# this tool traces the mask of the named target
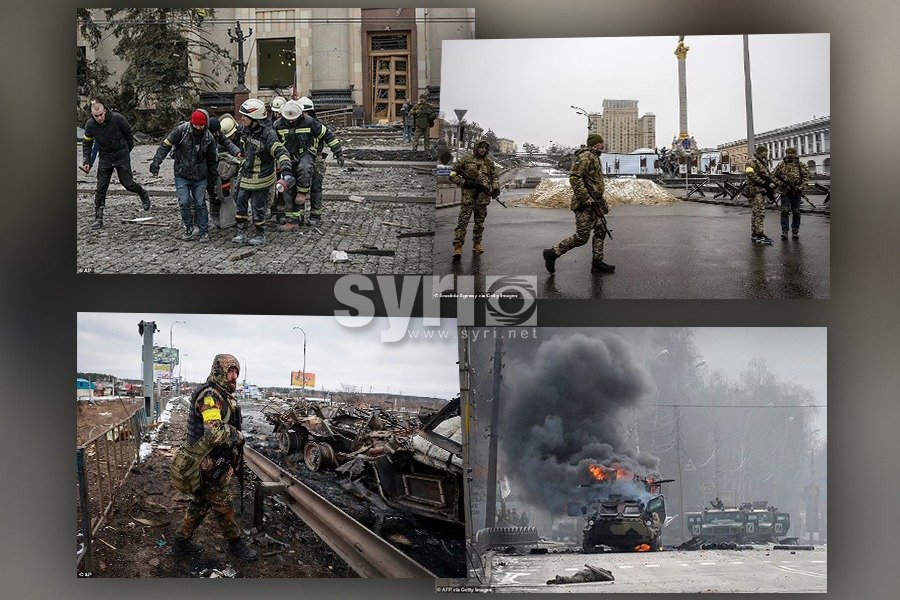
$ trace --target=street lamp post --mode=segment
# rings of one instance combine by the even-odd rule
[[[307,335],[305,331],[299,326],[294,326],[293,329],[301,331],[303,335],[302,360],[301,385],[301,394],[305,399],[306,368],[306,351]]]
[[[570,108],[575,110],[576,113],[584,115],[587,119],[587,124],[588,132],[590,132],[590,114],[584,109],[570,104]]]
[[[464,117],[467,112],[467,109],[454,109],[454,112],[457,117],[457,132],[456,157],[457,163],[460,159],[461,139],[464,132],[464,128],[463,121]]]
[[[174,347],[173,344],[173,329],[175,325],[180,323],[182,324],[186,324],[186,321],[175,320],[170,326],[170,341],[169,345],[170,353],[170,358]],[[179,369],[178,388],[180,392],[180,367]],[[180,364],[180,358],[179,360],[179,366]]]
[[[243,357],[241,357],[241,369],[243,372],[243,390],[242,394],[246,399],[245,395],[247,391],[246,389],[247,383],[247,369],[248,371],[247,363]]]

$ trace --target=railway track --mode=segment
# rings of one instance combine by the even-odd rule
[[[296,514],[361,577],[396,578],[435,578],[434,574],[365,527],[266,457],[246,445],[244,451],[246,464],[262,482],[277,482],[286,485],[285,498],[288,507]]]

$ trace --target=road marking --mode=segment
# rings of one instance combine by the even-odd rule
[[[713,562],[701,562],[698,564],[706,566],[714,565],[717,563]]]
[[[787,572],[792,573],[801,574],[809,576],[816,578],[820,578],[827,579],[827,574],[816,573],[799,570],[794,568],[777,565],[776,567]]]
[[[656,564],[648,564],[643,566],[650,568],[657,568],[661,566],[662,565]]]
[[[579,570],[581,569],[575,568],[566,568],[563,570],[567,571],[571,571],[574,572]]]
[[[626,569],[632,569],[635,567],[632,565],[620,565],[619,568]]]
[[[784,561],[780,561],[781,564],[793,564],[792,561],[786,561],[782,560]]]
[[[809,562],[811,563],[824,564],[828,561],[820,560],[810,560]]]
[[[686,567],[690,567],[691,566],[687,563],[680,563],[680,566]]]
[[[734,565],[744,564],[743,561],[733,561],[729,564],[736,564]]]

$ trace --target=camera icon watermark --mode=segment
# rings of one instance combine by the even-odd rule
[[[537,276],[487,276],[485,279],[486,299],[485,326],[533,326],[537,324],[537,309],[536,296]]]

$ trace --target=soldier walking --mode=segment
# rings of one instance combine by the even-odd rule
[[[747,193],[750,200],[751,214],[751,240],[755,243],[772,245],[773,240],[764,234],[764,224],[766,199],[769,194],[774,194],[775,185],[769,170],[768,151],[765,145],[758,145],[753,157],[749,161],[745,169],[747,181]]]
[[[192,395],[187,425],[189,445],[204,444],[212,449],[200,462],[201,478],[200,488],[195,492],[173,541],[172,552],[175,556],[198,553],[203,546],[190,539],[211,508],[228,544],[229,552],[243,560],[254,561],[258,553],[247,545],[236,524],[231,493],[229,485],[235,469],[239,467],[244,438],[241,432],[241,420],[237,402],[233,395],[240,369],[239,361],[231,354],[220,354],[215,357],[207,381],[196,388]]]
[[[192,114],[189,122],[184,122],[175,127],[162,141],[149,167],[150,172],[155,176],[159,174],[161,163],[171,150],[173,154],[176,193],[185,230],[181,237],[184,241],[193,240],[198,234],[200,243],[208,243],[208,211],[205,199],[208,179],[212,179],[215,185],[218,181],[217,160],[217,142],[208,129],[208,114],[202,110],[195,110]],[[194,227],[194,212],[199,230],[195,234]]]
[[[790,147],[786,149],[784,160],[774,169],[773,176],[780,194],[782,240],[788,238],[789,224],[793,239],[799,239],[799,231],[801,214],[800,209],[802,201],[802,188],[810,177],[809,169],[799,161],[796,148]]]
[[[452,183],[462,187],[462,199],[457,226],[454,233],[453,250],[453,259],[457,261],[461,256],[469,220],[475,215],[472,235],[474,252],[480,253],[484,251],[482,239],[487,208],[493,198],[499,197],[500,193],[499,181],[496,164],[487,156],[491,146],[487,140],[479,140],[475,145],[474,154],[463,158],[457,162],[450,174],[449,179]]]
[[[412,142],[414,151],[418,149],[419,140],[424,138],[424,149],[427,153],[429,149],[429,137],[428,130],[433,124],[436,116],[434,107],[428,102],[426,94],[421,94],[418,102],[411,108],[410,113],[414,121],[414,129]]]
[[[83,145],[83,164],[81,168],[84,173],[89,173],[93,162],[92,152],[95,142],[99,149],[99,164],[97,174],[97,186],[95,196],[95,219],[91,226],[93,230],[102,228],[106,197],[113,171],[117,173],[120,182],[126,190],[138,194],[141,199],[143,210],[150,211],[151,203],[149,195],[141,185],[134,181],[130,160],[130,154],[135,144],[130,123],[120,114],[107,109],[100,100],[94,99],[90,107],[91,115],[87,120],[84,128]]]
[[[558,243],[555,247],[542,250],[546,269],[551,273],[555,273],[555,263],[558,258],[572,249],[586,244],[593,235],[591,272],[612,273],[616,267],[604,262],[604,240],[608,232],[604,217],[609,211],[609,207],[604,197],[604,181],[599,157],[605,148],[603,137],[595,132],[587,136],[586,145],[576,152],[569,176],[569,182],[573,192],[570,208],[575,214],[575,233]]]

